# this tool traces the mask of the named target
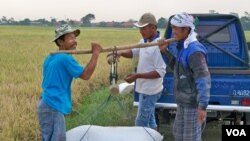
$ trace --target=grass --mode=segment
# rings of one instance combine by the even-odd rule
[[[73,111],[66,119],[67,127],[68,130],[77,126],[81,125],[85,125],[92,124],[90,125],[112,126],[133,126],[134,124],[134,119],[136,111],[136,108],[133,107],[133,96],[130,94],[122,95],[110,96],[108,87],[104,87],[100,89],[96,91],[95,91],[89,95],[85,96],[82,102],[82,103],[77,110]]]
[[[52,41],[54,33],[54,28],[50,27],[36,27],[14,26],[0,26],[0,50],[1,48],[0,57],[1,55],[0,62],[1,69],[0,78],[0,108],[1,106],[0,115],[0,140],[17,140],[15,141],[24,140],[40,140],[40,134],[37,121],[36,108],[41,92],[42,70],[42,64],[45,57],[52,51],[58,49]],[[125,45],[137,42],[140,36],[137,30],[129,29],[113,29],[81,28],[81,33],[78,39],[78,48],[83,49],[90,49],[90,41],[98,41],[103,47],[111,47],[114,45]],[[74,80],[72,85],[73,111],[75,110],[88,94],[102,87],[109,87],[109,71],[110,67],[106,61],[106,55],[104,52],[100,57],[97,68],[92,77],[89,81],[83,81],[78,79]],[[124,59],[118,64],[121,66],[118,70],[121,79],[132,69],[133,63],[128,60]],[[86,65],[90,59],[90,55],[75,55],[76,60],[82,65]],[[101,102],[97,102],[95,103],[100,104]],[[103,97],[104,100],[107,97]]]
[[[53,39],[54,31],[53,27],[7,26],[0,26],[0,64],[1,68],[0,79],[0,140],[11,141],[33,141],[40,140],[40,136],[36,113],[36,107],[41,93],[42,69],[42,64],[45,57],[52,51],[56,50],[58,48],[50,41]],[[83,81],[78,79],[74,80],[72,86],[73,112],[66,117],[67,130],[82,124],[93,124],[114,126],[123,125],[133,125],[136,108],[132,107],[133,95],[121,95],[117,96],[118,99],[128,110],[130,117],[122,111],[116,101],[110,101],[108,106],[102,110],[99,110],[101,104],[105,102],[109,95],[108,87],[109,85],[109,71],[110,67],[106,61],[106,55],[104,52],[100,57],[97,68],[92,77],[89,81]],[[139,31],[134,29],[92,28],[81,28],[81,33],[78,39],[78,48],[83,49],[90,49],[90,41],[98,41],[103,47],[112,47],[115,45],[124,45],[136,43],[140,37]],[[119,74],[119,80],[123,79],[125,75],[132,71],[135,63],[127,59],[121,59],[120,61],[118,70]],[[90,55],[73,55],[80,64],[86,65],[90,59]],[[247,41],[250,41],[250,32],[246,32]],[[164,30],[160,30],[163,36]],[[94,114],[97,110],[99,113],[95,115]]]
[[[250,42],[250,31],[245,31],[245,35],[247,42]]]

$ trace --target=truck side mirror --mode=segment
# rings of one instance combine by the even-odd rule
[[[248,50],[250,50],[250,42],[247,42]]]

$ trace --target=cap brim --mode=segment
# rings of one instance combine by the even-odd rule
[[[146,26],[150,23],[142,24],[138,23],[134,23],[135,26],[141,28]]]
[[[66,32],[63,34],[59,36],[54,38],[52,41],[53,42],[63,35],[70,33],[74,33],[76,37],[80,35],[80,31],[81,30],[77,29],[72,31]]]
[[[80,31],[81,30],[77,29],[73,31],[76,37],[80,35]]]

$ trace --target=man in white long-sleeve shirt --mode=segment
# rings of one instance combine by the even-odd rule
[[[126,58],[137,58],[139,59],[136,73],[132,73],[128,75],[124,80],[130,83],[136,81],[136,86],[135,90],[139,95],[139,103],[137,115],[135,122],[136,127],[137,126],[149,127],[157,130],[157,126],[155,118],[155,104],[161,96],[163,88],[163,78],[165,74],[166,65],[164,61],[160,52],[159,48],[157,46],[155,47],[137,48],[128,50],[118,51],[117,54],[118,57],[122,56]],[[155,17],[150,13],[145,13],[135,25],[140,29],[140,34],[143,36],[139,43],[153,42],[157,42],[161,38],[158,30],[157,32],[157,23]]]

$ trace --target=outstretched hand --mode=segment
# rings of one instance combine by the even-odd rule
[[[100,44],[93,42],[91,44],[92,50],[92,54],[99,54],[102,50],[102,48]]]
[[[125,81],[129,83],[130,83],[134,82],[137,78],[137,73],[131,73],[133,74],[129,74],[125,77],[127,78],[124,78]]]
[[[167,47],[169,43],[168,41],[164,39],[160,39],[159,41],[158,39],[159,47],[160,51],[163,53],[167,51]]]

